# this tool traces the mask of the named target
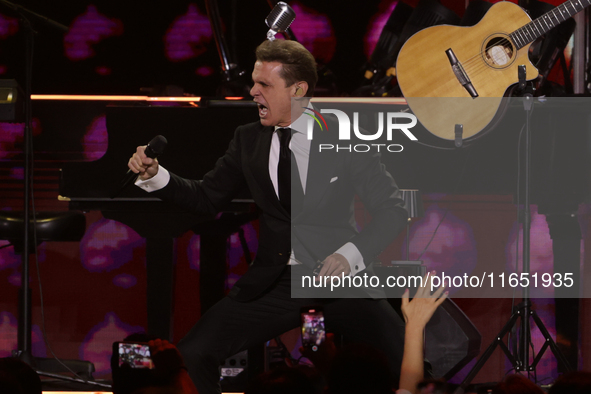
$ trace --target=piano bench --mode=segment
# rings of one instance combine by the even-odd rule
[[[29,240],[29,254],[33,254],[37,246],[44,241],[52,241],[59,242],[70,241],[75,242],[81,240],[86,230],[86,219],[84,213],[77,211],[66,211],[62,212],[36,212],[34,222],[32,212],[29,218],[30,227]],[[0,211],[0,240],[6,240],[13,244],[16,253],[22,253],[24,246],[23,238],[24,236],[24,212]],[[36,231],[36,238],[34,235]]]

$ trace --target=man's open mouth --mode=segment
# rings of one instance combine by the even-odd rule
[[[261,117],[265,117],[267,115],[268,109],[267,107],[262,104],[258,103],[257,104],[259,111],[259,116]]]

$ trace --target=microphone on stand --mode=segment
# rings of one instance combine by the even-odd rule
[[[161,135],[158,135],[151,140],[148,144],[145,150],[146,156],[153,159],[157,158],[161,154],[162,154],[167,144],[166,138]],[[111,194],[110,198],[112,199],[119,195],[128,185],[135,181],[139,174],[134,173],[130,168],[122,179],[119,187],[115,192]]]
[[[275,35],[280,32],[284,32],[288,29],[291,24],[295,19],[295,12],[289,5],[284,2],[280,1],[275,6],[265,20],[266,24],[270,29],[267,34],[267,39],[271,41],[275,41]]]

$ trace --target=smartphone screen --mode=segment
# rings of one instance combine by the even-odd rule
[[[305,347],[310,347],[315,352],[325,339],[325,329],[324,316],[322,310],[318,307],[311,307],[309,308],[303,308],[301,312],[301,320],[302,324],[301,328],[302,336],[302,345]]]
[[[119,359],[118,366],[128,365],[132,368],[150,369],[154,368],[153,362],[151,358],[149,347],[147,344],[139,343],[118,342],[118,349]]]

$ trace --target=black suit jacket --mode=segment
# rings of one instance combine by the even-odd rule
[[[206,174],[201,181],[183,179],[171,173],[171,179],[166,187],[153,193],[158,197],[176,204],[196,213],[215,213],[221,210],[246,186],[261,212],[259,231],[259,247],[253,263],[228,294],[239,301],[246,301],[257,297],[277,279],[287,264],[291,252],[293,235],[295,255],[311,272],[318,259],[322,260],[348,242],[354,243],[363,257],[366,265],[390,243],[405,226],[407,217],[397,186],[380,162],[379,155],[370,153],[361,154],[331,151],[318,152],[318,144],[331,142],[331,133],[316,131],[312,141],[306,190],[302,211],[294,219],[282,206],[275,192],[269,173],[268,163],[274,127],[263,127],[259,121],[238,127],[225,155],[218,160],[213,170]],[[357,193],[372,216],[371,221],[361,232],[357,231],[354,221],[354,197]]]

